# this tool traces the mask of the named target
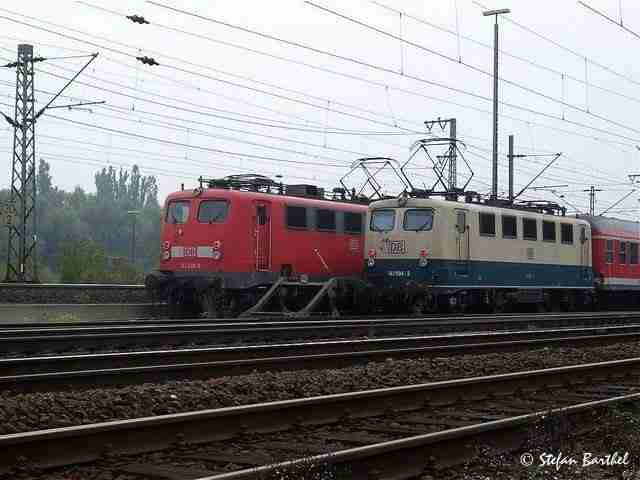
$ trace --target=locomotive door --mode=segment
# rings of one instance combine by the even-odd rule
[[[271,212],[270,203],[260,201],[254,203],[255,207],[255,213],[254,217],[255,221],[254,231],[255,243],[255,247],[254,251],[256,271],[269,271],[271,266]]]
[[[456,238],[456,252],[458,264],[457,271],[461,274],[468,274],[470,256],[469,227],[467,221],[468,210],[456,209],[456,222],[455,226]]]

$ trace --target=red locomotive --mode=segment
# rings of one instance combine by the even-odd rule
[[[204,313],[237,313],[255,304],[258,298],[280,278],[296,276],[306,282],[316,282],[338,277],[360,277],[363,266],[363,220],[367,205],[347,201],[344,189],[334,189],[333,199],[325,200],[323,189],[308,185],[282,185],[259,175],[240,175],[218,180],[199,179],[200,187],[193,190],[182,190],[169,195],[165,204],[161,232],[161,257],[159,270],[147,276],[147,286],[168,303],[171,316],[195,316]]]
[[[602,308],[619,305],[624,306],[636,306],[640,304],[640,268],[638,252],[640,241],[640,223],[636,222],[598,216],[580,216],[591,224],[592,234],[592,256],[595,281],[598,302]]]

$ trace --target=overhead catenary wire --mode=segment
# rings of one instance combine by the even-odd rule
[[[584,128],[590,129],[612,136],[632,141],[637,141],[629,137],[597,128],[571,120],[564,119],[560,117],[541,112],[525,107],[512,104],[507,104],[508,106],[556,120]],[[530,123],[540,127],[559,130],[569,134],[576,135],[592,139],[596,141],[601,141],[601,139],[569,130],[564,129],[560,129],[536,122],[529,121],[506,115],[501,115],[504,117],[529,124]],[[462,104],[444,99],[425,95],[410,90],[394,88],[397,90],[406,93],[441,102],[456,105],[462,108],[469,108],[485,113],[486,111],[467,105]],[[408,78],[413,78],[419,81],[423,81],[444,88],[484,99],[490,101],[491,99],[470,92],[466,92],[456,88],[440,84],[423,79],[409,76]],[[397,72],[354,59],[350,59],[346,57],[338,57],[345,59],[350,60],[358,64],[368,65],[372,68],[393,73]],[[329,52],[320,51],[328,55],[337,56]],[[274,37],[272,38],[285,42],[291,42]],[[80,33],[91,36],[92,35],[85,32]],[[243,28],[230,25],[233,28]],[[193,65],[198,65],[191,62],[186,62]],[[382,87],[387,84],[381,83]],[[206,68],[200,64],[200,67]],[[320,50],[314,49],[315,52]],[[605,141],[613,141],[611,140],[602,140]],[[26,18],[34,18],[28,16]],[[130,46],[128,48],[136,48]],[[365,78],[361,80],[367,81]],[[628,144],[620,144],[628,146]],[[339,72],[333,72],[339,74]]]
[[[542,34],[527,26],[508,17],[504,17],[503,21],[505,21],[538,38],[564,51],[573,55],[581,60],[586,57],[589,58],[589,63],[609,73],[636,85],[636,86],[640,86],[640,81],[636,80],[632,77],[626,74],[619,72],[612,67],[608,66],[589,57],[584,54],[566,46],[559,42],[547,36]],[[474,4],[485,10],[489,8],[486,6],[476,0],[472,0]]]
[[[151,0],[147,0],[148,3],[211,22],[234,29],[294,46],[366,67],[390,74],[399,75],[399,72],[392,69],[361,60],[331,52],[290,40],[283,39],[278,37],[235,25],[198,14],[167,6]],[[624,135],[615,133],[573,120],[563,119],[556,115],[543,112],[524,106],[501,100],[499,103],[504,106],[547,118],[570,124],[602,133],[634,142],[636,140]],[[437,82],[413,75],[405,73],[402,77],[445,89],[486,101],[491,102],[491,98],[487,96]],[[528,120],[520,120],[526,123]],[[503,117],[507,118],[504,114]]]
[[[564,80],[568,79],[577,83],[597,89],[610,95],[618,97],[635,102],[640,103],[640,98],[625,94],[619,91],[614,90],[593,82],[578,77],[532,60],[504,49],[499,49],[500,54],[516,60],[538,69],[555,75],[561,78],[562,86],[564,90]],[[433,22],[399,9],[375,0],[370,0],[371,3],[389,11],[402,14],[405,17],[432,28],[446,33],[456,37],[459,45],[460,38],[474,44],[493,51],[493,46],[467,35],[460,34],[457,25],[457,13],[456,16],[456,29],[455,31],[437,24]],[[559,100],[564,102],[565,98],[564,93]],[[457,63],[462,63],[460,56]],[[583,55],[582,59],[589,59]],[[592,63],[590,59],[588,63]]]
[[[463,66],[477,73],[492,77],[493,73],[472,64],[465,62],[460,62],[455,58],[434,49],[407,39],[403,39],[392,33],[357,19],[318,4],[310,0],[304,0],[306,4],[370,30],[374,31],[382,35],[402,42],[443,59]],[[640,134],[640,130],[608,117],[590,111],[587,98],[587,105],[585,109],[562,100],[523,84],[503,77],[499,77],[500,81],[513,87],[521,89],[526,92],[585,114],[623,129],[635,132]],[[151,3],[159,5],[157,2],[147,0]]]
[[[82,39],[65,33],[55,31],[48,28],[30,24],[6,16],[0,15],[0,19],[18,23],[56,35],[76,41],[89,44],[130,58],[137,58],[139,55],[99,44],[91,41]],[[225,80],[219,79],[203,73],[182,68],[175,65],[163,64],[164,67],[199,77],[203,77],[210,80],[221,81]],[[127,48],[135,49],[135,47],[113,40],[91,34],[50,22],[46,22],[61,28],[65,28],[71,31],[78,32],[84,35],[88,35],[123,46]],[[167,56],[165,53],[164,57],[174,60],[182,61],[185,63],[211,70],[211,68],[206,66],[195,64],[175,57]],[[43,21],[30,16],[13,12],[10,10],[0,7],[0,11],[7,11],[27,18],[31,18],[45,24]],[[378,132],[370,134],[383,135],[401,135],[401,132]],[[352,132],[354,136],[360,132]],[[291,100],[300,103],[302,101],[295,100]],[[326,133],[335,133],[334,130]],[[315,106],[319,109],[324,107]],[[367,131],[362,134],[369,134]],[[343,112],[336,111],[338,114]],[[270,120],[275,122],[278,120]],[[314,104],[307,104],[311,106]],[[344,113],[348,115],[353,114]]]

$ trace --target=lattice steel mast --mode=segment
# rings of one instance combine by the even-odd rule
[[[8,232],[8,249],[5,282],[38,282],[36,197],[37,193],[36,183],[35,138],[35,121],[48,109],[103,103],[105,102],[83,102],[66,105],[52,106],[52,104],[89,64],[97,57],[97,53],[87,55],[90,59],[60,90],[45,106],[36,112],[34,93],[34,63],[48,59],[41,57],[34,57],[32,44],[19,44],[17,61],[2,67],[16,67],[16,89],[14,118],[2,114],[6,121],[14,127],[14,134],[11,176],[10,200],[6,210]],[[75,57],[55,57],[59,58],[77,58]]]
[[[35,123],[34,68],[33,45],[19,44],[16,71],[15,113],[13,122],[14,132],[11,181],[8,229],[9,227],[6,282],[38,282],[38,276],[36,243],[37,245],[36,211]]]

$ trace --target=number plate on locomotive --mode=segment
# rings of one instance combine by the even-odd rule
[[[406,254],[406,245],[405,240],[394,240],[386,239],[381,242],[380,250],[384,254],[397,255]]]

